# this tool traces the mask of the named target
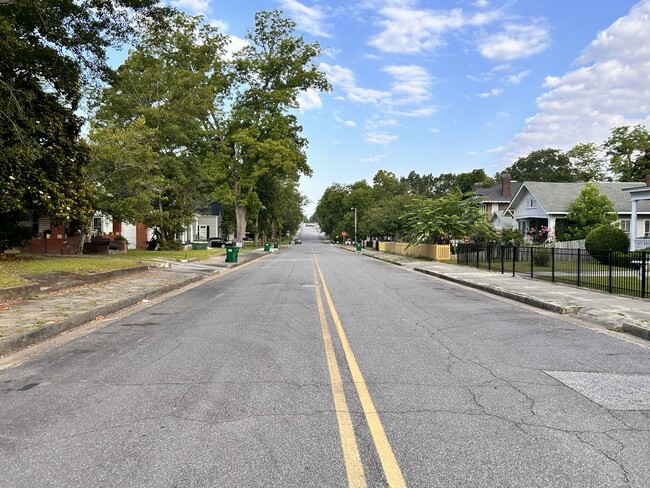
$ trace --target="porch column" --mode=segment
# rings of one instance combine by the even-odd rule
[[[632,200],[631,214],[630,231],[630,250],[634,251],[636,248],[636,244],[635,242],[637,234],[637,200]]]

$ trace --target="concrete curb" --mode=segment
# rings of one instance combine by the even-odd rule
[[[70,273],[66,275],[70,278],[79,282],[89,284],[96,283],[143,272],[148,271],[149,267],[145,265],[89,274],[77,273]],[[39,293],[47,293],[53,291],[58,291],[69,286],[55,286],[43,291],[40,290],[40,283],[33,283],[16,287],[0,288],[0,303],[11,300],[31,297]],[[70,287],[79,286],[80,283],[73,283]]]
[[[97,308],[60,321],[53,324],[47,325],[34,330],[0,340],[0,356],[15,352],[28,346],[51,338],[68,330],[78,327],[94,320],[99,316],[113,314],[138,303],[143,300],[156,297],[177,289],[204,279],[210,275],[202,275],[188,278],[136,296],[124,299],[114,303],[103,306]]]
[[[34,295],[40,291],[40,285],[37,283],[32,283],[30,284],[17,286],[4,288],[0,289],[0,303],[16,299],[28,297]]]
[[[422,268],[414,268],[415,271],[479,290],[526,304],[534,307],[561,314],[573,314],[580,311],[583,307],[571,306],[565,306],[552,304],[536,298],[486,285],[476,283],[458,278],[448,276],[444,274]]]

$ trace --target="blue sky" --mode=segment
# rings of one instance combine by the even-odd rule
[[[324,190],[333,183],[351,183],[365,178],[369,183],[380,168],[405,177],[412,169],[421,174],[459,173],[483,167],[490,176],[533,150],[550,147],[566,150],[581,142],[603,143],[613,127],[642,123],[650,127],[650,0],[347,0],[170,0],[177,8],[192,14],[202,14],[231,37],[233,50],[242,45],[246,30],[252,28],[256,11],[279,9],[298,23],[298,32],[309,42],[318,41],[326,52],[318,62],[334,87],[330,94],[303,93],[300,119],[309,142],[308,156],[314,175],[301,180],[301,190],[311,201],[305,212],[310,216]]]

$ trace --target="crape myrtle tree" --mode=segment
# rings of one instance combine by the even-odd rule
[[[307,90],[324,91],[329,90],[330,86],[322,72],[317,69],[314,60],[320,56],[322,51],[319,45],[305,43],[303,38],[295,35],[296,23],[283,17],[279,11],[262,11],[255,15],[255,27],[245,36],[251,43],[234,55],[235,82],[230,115],[223,129],[214,140],[213,150],[218,174],[221,179],[217,194],[223,199],[233,203],[236,216],[236,236],[239,241],[246,233],[247,215],[260,199],[257,193],[257,185],[261,178],[270,173],[281,178],[312,174],[304,152],[308,142],[300,136],[301,129],[293,112],[298,108],[298,95]]]
[[[165,25],[153,24],[148,27],[117,73],[112,85],[103,90],[93,122],[90,136],[95,154],[92,173],[102,210],[114,217],[133,223],[141,222],[156,229],[163,248],[175,246],[175,236],[192,221],[197,210],[210,202],[216,178],[212,142],[225,125],[224,101],[229,92],[232,79],[230,67],[225,60],[227,40],[215,27],[202,24],[202,18],[178,14]]]
[[[83,88],[92,81],[109,79],[111,72],[106,62],[106,49],[131,39],[143,21],[152,21],[168,14],[170,10],[157,7],[158,0],[0,0],[0,250],[22,245],[32,236],[30,229],[20,226],[20,222],[30,218],[31,213],[50,216],[53,225],[70,221],[71,227],[83,228],[88,225],[93,209],[93,191],[86,177],[86,169],[89,159],[89,149],[80,137],[82,120],[76,113],[82,99]]]
[[[487,220],[480,201],[466,197],[459,189],[454,189],[445,195],[436,199],[419,199],[405,217],[405,222],[406,231],[405,240],[412,244],[427,243],[440,244],[467,237],[479,240],[485,240],[495,237],[490,224]]]

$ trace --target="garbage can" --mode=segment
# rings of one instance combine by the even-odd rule
[[[361,252],[362,247],[361,242],[357,242],[356,245],[356,250],[357,252]]]
[[[226,262],[235,263],[237,262],[239,248],[235,246],[226,246]]]
[[[270,242],[266,242],[264,245],[264,251],[270,251]]]
[[[276,240],[274,243],[274,248],[277,249],[279,248],[279,242]]]

